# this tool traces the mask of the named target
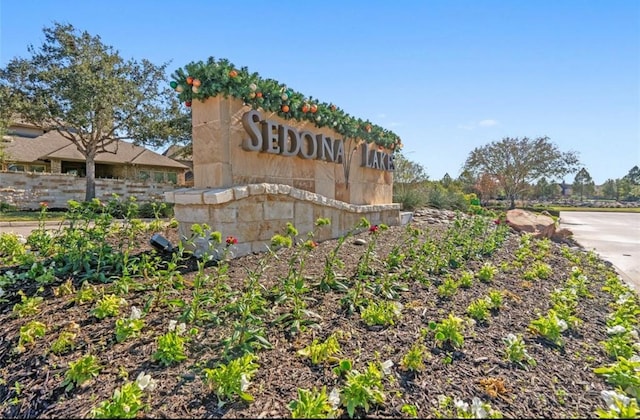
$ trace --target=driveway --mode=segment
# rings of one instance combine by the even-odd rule
[[[640,213],[594,212],[571,212],[560,212],[560,228],[566,228],[573,232],[573,239],[588,250],[593,250],[603,259],[612,263],[622,278],[637,291],[640,293]]]

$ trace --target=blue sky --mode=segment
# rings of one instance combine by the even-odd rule
[[[313,1],[244,1],[192,0],[185,2],[154,0],[105,1],[77,0],[0,0],[0,67],[15,57],[29,57],[27,45],[40,46],[44,39],[42,29],[58,21],[98,36],[127,59],[148,59],[156,64],[169,63],[169,73],[193,61],[224,58],[265,78],[275,79],[306,95],[341,106],[350,115],[369,120],[396,133],[403,139],[403,155],[425,167],[430,179],[441,179],[445,172],[455,178],[472,149],[506,137],[547,137],[563,151],[576,151],[597,184],[626,175],[633,166],[640,165],[640,0],[555,0],[519,1],[515,0]],[[574,173],[564,179],[572,183]]]

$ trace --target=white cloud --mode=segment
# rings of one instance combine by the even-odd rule
[[[463,124],[458,124],[457,128],[469,131],[471,131],[479,127],[490,127],[498,125],[500,123],[496,120],[490,119],[486,119],[478,122],[470,122]]]
[[[484,119],[486,120],[482,120],[477,124],[480,126],[484,127],[488,127],[498,125],[498,121],[491,119]]]

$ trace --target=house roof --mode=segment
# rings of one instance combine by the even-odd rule
[[[166,150],[162,154],[173,159],[184,161],[188,161],[192,160],[192,144],[184,146],[176,145],[172,145]]]
[[[85,161],[85,157],[80,153],[72,142],[55,131],[51,131],[35,138],[12,136],[12,141],[3,143],[6,152],[10,160],[21,162],[31,162],[54,159],[70,161]],[[187,169],[186,165],[137,145],[122,141],[118,141],[106,147],[109,152],[101,152],[96,155],[95,163],[106,164],[126,164],[152,166],[158,166]]]

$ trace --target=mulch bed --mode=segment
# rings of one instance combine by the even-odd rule
[[[165,332],[170,319],[178,319],[184,309],[168,305],[156,306],[145,316],[145,326],[140,337],[117,343],[114,336],[116,318],[98,319],[91,315],[92,304],[75,305],[68,296],[55,296],[52,289],[66,279],[44,288],[40,313],[20,319],[11,311],[19,299],[18,288],[30,296],[36,292],[34,285],[19,284],[4,291],[7,301],[0,306],[0,416],[7,418],[86,418],[98,403],[107,399],[125,382],[123,371],[131,381],[142,371],[150,374],[159,384],[149,400],[149,409],[137,416],[153,418],[280,418],[292,416],[288,404],[297,397],[297,389],[327,386],[327,392],[345,382],[331,371],[335,365],[314,365],[296,353],[316,339],[323,340],[336,331],[343,331],[340,358],[352,360],[354,368],[363,371],[370,362],[392,360],[392,373],[384,377],[385,404],[372,405],[367,413],[358,407],[356,418],[389,418],[408,417],[401,410],[406,403],[416,406],[419,418],[437,417],[440,394],[471,402],[477,396],[508,418],[596,418],[595,409],[605,407],[599,391],[612,388],[592,370],[611,363],[599,342],[606,340],[606,319],[612,297],[601,289],[605,279],[597,263],[584,267],[592,297],[580,302],[578,317],[584,321],[578,330],[564,334],[565,345],[559,348],[530,332],[527,325],[550,309],[549,295],[567,280],[574,264],[562,255],[561,248],[569,245],[553,243],[545,262],[554,269],[550,278],[525,281],[522,274],[527,267],[513,267],[514,253],[520,243],[520,236],[512,232],[497,252],[485,258],[467,261],[464,266],[446,273],[429,276],[428,282],[406,281],[407,290],[398,292],[403,314],[392,326],[368,327],[357,312],[349,313],[341,303],[343,291],[322,291],[313,287],[306,293],[308,309],[320,316],[318,324],[294,335],[284,325],[271,323],[283,306],[268,302],[274,313],[265,313],[265,335],[274,348],[257,350],[259,367],[248,390],[255,400],[251,403],[236,401],[219,406],[217,397],[204,382],[202,368],[215,366],[221,359],[222,341],[234,331],[230,317],[222,316],[220,322],[200,322],[198,337],[188,345],[188,360],[166,367],[152,360],[157,337]],[[438,322],[452,313],[466,319],[467,306],[491,290],[503,291],[504,307],[492,313],[489,321],[466,328],[463,347],[456,349],[436,345],[428,326],[431,321]],[[491,284],[475,280],[472,288],[460,288],[452,298],[440,298],[437,287],[450,275],[456,278],[463,269],[477,272],[486,261],[498,267],[511,263],[511,270],[499,270]],[[62,383],[70,362],[88,353],[98,356],[102,368],[98,377],[66,392]],[[510,333],[523,335],[529,353],[538,363],[525,369],[505,360],[503,338]],[[383,276],[382,260],[406,238],[407,226],[394,226],[381,233],[375,249],[376,276]],[[231,259],[226,284],[234,291],[242,290],[248,275],[266,255],[260,254]],[[371,240],[366,230],[345,241],[339,255],[345,266],[338,272],[348,278],[353,274],[367,245],[356,245],[354,239]],[[261,281],[266,295],[287,272],[292,250],[281,250],[270,260]],[[336,245],[336,239],[319,243],[305,263],[304,274],[311,284],[321,277],[326,256]],[[21,325],[34,318],[48,325],[47,335],[21,353],[15,352]],[[59,356],[48,351],[52,342],[72,321],[81,327],[75,350]],[[421,372],[405,372],[400,367],[402,357],[419,339],[428,347],[429,355]],[[128,306],[144,307],[150,298],[153,279],[137,279],[144,287],[125,296]],[[450,226],[416,217],[410,224],[425,235],[439,236]],[[193,264],[182,272],[185,287],[171,298],[190,300],[197,266]],[[138,252],[155,252],[143,237]],[[178,239],[175,229],[162,232],[174,244]],[[490,383],[503,385],[499,394],[491,393]],[[215,273],[215,266],[208,266],[203,272]],[[340,417],[349,417],[344,409]]]

